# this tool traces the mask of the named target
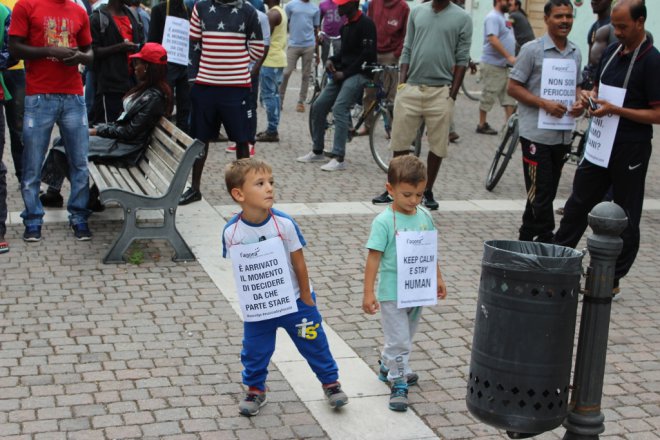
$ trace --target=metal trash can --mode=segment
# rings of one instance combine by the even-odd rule
[[[568,411],[570,379],[577,307],[583,254],[575,249],[540,243],[496,240],[485,242],[472,349],[466,401],[469,411],[482,422],[507,431],[512,438],[521,438],[553,429],[561,424]]]

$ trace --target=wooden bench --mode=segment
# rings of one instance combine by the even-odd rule
[[[204,143],[191,138],[165,118],[161,118],[153,132],[148,146],[138,164],[129,168],[109,165],[89,163],[90,176],[99,188],[101,203],[116,202],[121,205],[124,212],[124,218],[122,230],[103,259],[104,263],[124,263],[123,255],[135,239],[167,239],[176,252],[172,261],[192,261],[196,258],[175,227],[175,218],[179,200],[195,160],[203,155]],[[163,210],[164,216],[162,224],[142,224],[138,226],[137,213],[141,210]]]

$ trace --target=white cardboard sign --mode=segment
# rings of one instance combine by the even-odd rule
[[[229,249],[234,271],[234,277],[238,296],[244,320],[248,322],[260,321],[293,313],[298,310],[284,245],[280,237],[275,237],[267,240],[251,244],[236,244]]]
[[[576,94],[577,70],[576,62],[572,59],[558,59],[548,58],[543,60],[542,75],[540,93],[540,98],[561,103],[569,110],[575,102]],[[539,112],[538,125],[538,129],[561,130],[573,130],[575,123],[574,118],[567,113],[561,118],[557,118],[552,116],[541,108]]]
[[[398,231],[396,237],[397,269],[397,308],[437,305],[437,230],[431,231]]]
[[[167,52],[169,62],[187,66],[189,58],[189,43],[190,25],[188,20],[171,16],[167,16],[165,22],[162,45]]]
[[[618,114],[613,116],[593,117],[591,121],[585,152],[585,158],[590,162],[598,166],[606,168],[608,167],[614,141],[617,131],[620,118]],[[622,107],[626,93],[626,89],[606,85],[601,83],[599,87],[598,94],[599,99],[605,100],[618,107]]]

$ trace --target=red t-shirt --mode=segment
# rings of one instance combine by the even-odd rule
[[[28,45],[35,47],[81,47],[90,46],[92,42],[89,20],[85,10],[71,0],[19,0],[14,7],[9,32],[10,36],[25,38]],[[45,94],[68,94],[83,95],[82,81],[77,66],[67,66],[63,63],[53,58],[40,58],[42,59],[25,60],[26,78],[26,95]]]
[[[133,33],[132,26],[130,20],[128,16],[113,16],[113,19],[118,29],[120,34],[124,40],[133,41]],[[130,61],[129,57],[131,53],[127,53],[128,74],[132,76],[132,70]]]
[[[133,39],[132,25],[128,16],[113,16],[114,21],[121,35],[124,40],[132,41]]]

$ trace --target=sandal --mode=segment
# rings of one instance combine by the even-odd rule
[[[10,251],[8,242],[1,240],[0,243],[0,254],[6,253]]]

